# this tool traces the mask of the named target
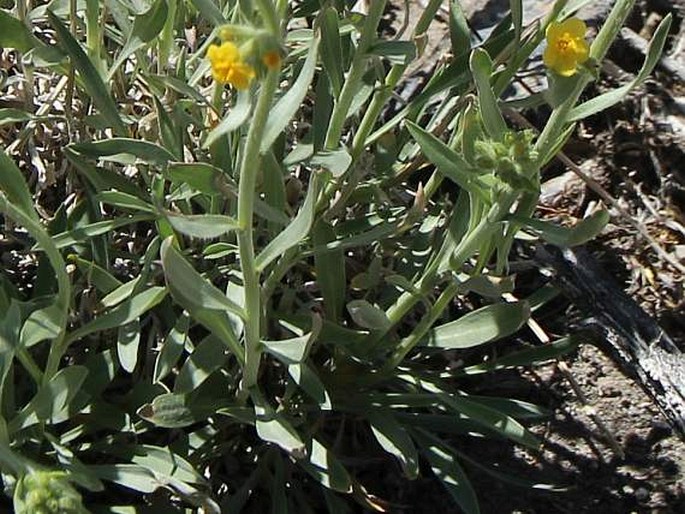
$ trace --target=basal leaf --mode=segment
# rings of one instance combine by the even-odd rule
[[[428,335],[427,345],[447,349],[460,349],[473,347],[502,338],[513,333],[523,326],[530,316],[530,307],[526,301],[510,303],[498,303],[486,306],[465,315],[460,318],[437,327],[431,330]]]

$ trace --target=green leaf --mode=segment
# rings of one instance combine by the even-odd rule
[[[575,350],[580,345],[580,337],[576,336],[569,336],[547,344],[518,351],[512,353],[495,359],[487,363],[467,367],[462,370],[462,374],[471,375],[484,373],[496,370],[520,366],[528,366],[532,364],[542,362],[562,356]]]
[[[13,299],[6,311],[2,311],[0,322],[0,405],[4,414],[5,399],[7,394],[12,395],[12,383],[7,380],[14,363],[13,360],[18,349],[17,344],[21,323],[21,311],[18,302]],[[10,439],[1,431],[0,430],[0,443]],[[4,418],[0,416],[1,430],[4,426]]]
[[[260,341],[266,351],[287,365],[301,363],[305,361],[313,344],[320,334],[322,327],[322,320],[320,316],[313,315],[312,318],[312,327],[309,333],[301,336],[285,340],[271,341]]]
[[[61,331],[63,319],[63,312],[57,305],[53,304],[44,308],[33,311],[26,320],[21,330],[20,341],[21,346],[25,348],[29,348],[38,343],[48,339],[52,340],[58,337]]]
[[[217,6],[216,2],[212,0],[192,0],[192,2],[205,19],[210,22],[214,26],[218,26],[225,25],[227,22],[221,11]]]
[[[348,493],[352,491],[352,481],[348,472],[335,456],[336,455],[316,439],[312,439],[310,447],[307,452],[309,456],[308,462],[303,460],[299,462],[300,466],[324,486],[332,490],[343,493]]]
[[[477,176],[474,169],[458,154],[434,136],[417,125],[408,121],[407,126],[408,130],[420,146],[427,159],[435,165],[440,173],[455,183],[460,187],[470,192],[483,196],[483,194],[473,180]]]
[[[538,419],[548,417],[553,413],[549,410],[543,408],[531,403],[508,398],[468,395],[470,400],[495,410],[516,419]]]
[[[460,294],[465,294],[469,292],[474,292],[483,297],[498,299],[504,294],[513,292],[514,288],[514,276],[500,277],[484,275],[469,276],[464,282],[459,283],[459,290]]]
[[[134,463],[148,469],[156,475],[160,481],[166,481],[166,479],[171,478],[187,483],[204,484],[206,481],[195,469],[190,463],[167,447],[162,447],[139,444],[131,447],[117,448],[117,453],[120,454],[124,453]]]
[[[145,467],[133,464],[106,464],[102,465],[89,465],[88,467],[99,479],[109,481],[139,492],[148,494],[152,493],[162,486],[155,475]]]
[[[217,370],[221,368],[228,359],[225,349],[225,344],[212,335],[204,339],[191,353],[181,369],[175,381],[173,393],[178,394],[182,394],[189,393],[195,390]]]
[[[306,95],[315,73],[317,60],[317,54],[320,38],[318,36],[311,40],[310,47],[304,64],[297,79],[288,90],[278,101],[271,110],[266,124],[260,147],[260,152],[265,153],[271,146],[276,139],[283,131],[290,121],[298,111]]]
[[[80,339],[92,333],[118,327],[129,323],[135,320],[149,310],[153,308],[163,300],[167,293],[166,287],[151,287],[150,288],[115,307],[106,313],[99,316],[83,326],[71,332],[68,336],[68,340],[72,342]]]
[[[297,432],[281,413],[277,413],[273,408],[256,389],[252,389],[251,396],[254,404],[254,408],[256,419],[255,423],[258,436],[264,441],[276,444],[295,458],[303,458],[306,454],[306,447]]]
[[[20,109],[10,108],[0,108],[0,126],[30,121],[36,119],[35,115]],[[0,46],[4,46],[2,42],[0,37]],[[2,31],[1,20],[0,22],[0,32]],[[3,16],[0,13],[0,18]]]
[[[332,410],[332,405],[329,395],[324,385],[321,381],[312,367],[305,363],[297,363],[288,366],[288,373],[293,380],[313,399],[322,410]]]
[[[115,289],[111,291],[104,297],[100,301],[100,303],[103,307],[108,308],[113,307],[126,300],[132,295],[140,280],[140,275],[132,280],[123,284],[121,284]]]
[[[410,436],[403,426],[396,419],[391,410],[368,409],[364,414],[369,420],[374,437],[384,450],[398,459],[407,478],[413,480],[417,478],[419,473],[419,462],[417,450]]]
[[[97,70],[79,44],[60,20],[52,11],[48,10],[47,13],[50,23],[56,32],[56,38],[70,57],[73,64],[79,72],[86,90],[100,110],[105,120],[114,130],[119,135],[123,135],[127,132],[126,128],[119,115],[119,110]]]
[[[383,310],[365,300],[353,300],[347,303],[347,309],[353,321],[360,327],[375,330],[385,331],[389,329],[392,324]]]
[[[516,43],[520,42],[522,30],[523,20],[523,9],[522,0],[510,0],[510,10],[512,18],[512,23],[514,27],[515,37]]]
[[[207,214],[197,215],[183,215],[165,211],[166,218],[174,229],[187,236],[200,239],[213,239],[230,232],[237,230],[239,227],[237,220],[228,216]]]
[[[40,43],[33,35],[25,24],[20,20],[10,15],[0,8],[0,47],[5,48],[13,48],[22,53],[26,53]]]
[[[530,307],[526,301],[510,303],[498,303],[486,306],[469,313],[456,320],[437,327],[431,330],[428,335],[427,345],[447,349],[462,349],[476,346],[505,337],[515,332],[523,326],[530,316]]]
[[[72,365],[58,371],[46,384],[41,387],[33,398],[24,408],[10,423],[8,429],[12,433],[42,421],[48,421],[54,417],[62,417],[64,412],[68,411],[70,404],[80,390],[88,374],[88,370],[84,366]]]
[[[450,0],[449,9],[449,19],[450,37],[452,48],[452,54],[456,56],[465,54],[471,51],[471,32],[467,19],[461,6],[461,0]]]
[[[234,302],[230,300],[217,288],[198,273],[183,257],[173,245],[170,237],[163,242],[161,251],[162,263],[169,288],[175,298],[183,298],[189,304],[205,309],[229,312],[238,316],[242,319],[246,319],[246,315],[243,309]]]
[[[340,35],[339,18],[338,13],[334,7],[329,6],[320,14],[322,39],[321,44],[321,58],[323,66],[333,91],[334,98],[338,97],[342,88],[343,80],[343,58]]]
[[[32,196],[28,188],[22,172],[18,169],[13,160],[9,158],[3,149],[0,153],[0,189],[6,194],[7,198],[16,208],[21,209],[22,213],[37,222],[38,217],[35,211]]]
[[[138,160],[147,164],[159,166],[164,166],[170,162],[175,160],[174,156],[166,149],[158,145],[143,140],[124,138],[112,138],[94,142],[76,143],[69,146],[75,151],[86,156],[94,158],[107,158],[104,160],[110,160],[127,164],[133,164]]]
[[[167,238],[162,244],[161,252],[162,264],[168,287],[174,299],[189,312],[194,319],[205,326],[234,353],[240,364],[244,364],[244,350],[238,341],[228,314],[233,314],[244,320],[246,316],[243,308],[229,299],[218,289],[195,270],[183,257],[173,245],[172,238]]]
[[[417,431],[415,437],[420,444],[422,452],[428,461],[434,474],[459,506],[465,514],[476,514],[480,512],[478,500],[467,476],[459,464],[451,448],[433,436],[423,431]]]
[[[333,176],[337,178],[344,174],[350,166],[352,162],[352,157],[345,148],[341,148],[334,150],[320,150],[311,157],[310,164],[313,166],[318,166],[330,171]]]
[[[145,44],[156,38],[160,33],[165,25],[168,14],[168,6],[166,0],[155,0],[148,10],[136,16],[130,33],[126,43],[114,62],[108,73],[108,79],[111,79],[121,64],[131,55],[145,46]]]
[[[314,256],[317,283],[323,296],[324,309],[326,314],[326,318],[336,323],[342,314],[346,295],[346,266],[344,253],[342,249],[326,252],[317,251],[316,248],[320,248],[335,240],[336,236],[334,228],[322,220],[315,224],[312,234],[312,241],[315,249]]]
[[[670,12],[661,22],[657,28],[652,39],[649,44],[645,60],[640,70],[634,80],[625,85],[593,98],[573,108],[569,114],[568,121],[571,122],[581,120],[597,113],[619,102],[633,89],[643,82],[652,72],[662,54],[669,33],[672,20],[672,16]]]
[[[251,100],[252,96],[249,90],[238,92],[236,104],[229,110],[224,118],[216,127],[211,130],[203,144],[203,148],[207,149],[225,135],[238,129],[246,122],[250,114],[252,106]]]
[[[210,164],[201,162],[193,163],[185,163],[175,162],[168,165],[165,173],[172,182],[176,184],[187,184],[192,188],[208,195],[216,195],[220,194],[220,184],[225,183],[226,181],[224,174],[221,170]]]
[[[146,196],[138,186],[128,178],[109,168],[97,167],[88,159],[74,150],[71,145],[64,148],[63,153],[78,172],[93,186],[96,191],[118,190],[129,194],[138,198],[143,198]]]
[[[380,41],[372,45],[368,50],[369,54],[375,55],[386,58],[392,64],[407,65],[413,61],[416,57],[417,52],[416,45],[413,41],[393,40],[395,41]]]
[[[470,60],[470,65],[478,92],[478,98],[481,112],[481,116],[486,130],[492,139],[498,141],[502,141],[507,128],[499,107],[490,82],[493,71],[491,58],[483,48],[477,48],[472,52]]]
[[[319,189],[319,181],[317,173],[313,173],[311,176],[307,193],[303,204],[295,217],[290,224],[273,239],[257,256],[255,266],[258,271],[262,271],[274,260],[283,254],[289,249],[299,244],[309,233],[313,222]]]
[[[546,241],[556,246],[563,247],[570,247],[583,244],[595,238],[604,228],[610,220],[610,216],[607,210],[599,210],[577,223],[574,227],[570,228],[558,226],[550,222],[533,218],[527,218],[515,215],[511,215],[511,219],[519,222],[535,230]]]
[[[175,368],[188,340],[189,319],[187,315],[181,315],[173,328],[167,335],[156,358],[153,376],[153,382],[157,383],[163,380]]]
[[[138,409],[137,414],[143,419],[159,427],[166,428],[180,428],[188,426],[199,421],[203,417],[198,417],[192,408],[192,402],[189,402],[188,395],[184,394],[168,393],[155,397],[151,403],[143,405]]]
[[[439,399],[446,405],[488,428],[514,441],[531,448],[536,448],[539,444],[538,439],[522,425],[513,418],[499,411],[471,400],[465,395],[449,395],[446,393],[438,393]]]
[[[109,204],[122,209],[126,209],[140,212],[151,213],[155,212],[153,205],[131,194],[117,191],[102,191],[96,195],[96,199],[101,202]]]
[[[117,343],[117,355],[122,368],[129,373],[133,372],[137,363],[141,331],[140,321],[137,319],[129,323],[124,324],[118,328]]]
[[[82,226],[72,230],[54,235],[52,239],[56,248],[61,249],[69,246],[86,243],[89,238],[109,233],[120,227],[144,221],[149,221],[155,218],[149,214],[139,214],[128,217],[118,217],[112,220],[101,221]]]

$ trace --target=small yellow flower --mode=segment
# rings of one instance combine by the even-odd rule
[[[279,52],[274,50],[275,51],[269,51],[265,53],[262,57],[262,61],[265,66],[270,69],[275,69],[280,66],[281,58]]]
[[[584,22],[577,18],[570,18],[560,23],[553,22],[549,25],[546,31],[547,47],[543,56],[543,61],[546,66],[560,75],[567,77],[574,75],[580,65],[588,59],[589,53],[589,46],[585,39],[587,28]]]
[[[248,64],[241,60],[240,52],[237,46],[230,42],[223,42],[220,46],[212,45],[208,48],[207,55],[211,65],[212,73],[213,78],[218,82],[224,84],[230,84],[240,90],[248,88],[251,81],[255,76],[255,70]]]

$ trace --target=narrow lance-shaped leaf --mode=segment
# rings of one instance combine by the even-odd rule
[[[481,116],[486,130],[491,138],[497,141],[502,141],[507,128],[500,110],[490,82],[492,73],[492,62],[487,52],[484,49],[478,48],[471,53],[470,65],[478,92],[478,98],[481,111]]]
[[[81,47],[61,21],[52,11],[48,10],[47,12],[50,23],[57,33],[57,39],[69,55],[74,66],[78,69],[85,88],[100,110],[103,116],[117,134],[122,135],[126,134],[126,128],[119,115],[119,110],[97,70]]]
[[[339,17],[338,13],[334,7],[329,6],[320,14],[322,39],[321,46],[321,56],[324,68],[327,72],[327,76],[329,80],[334,94],[337,99],[342,88],[343,76],[343,61],[339,25]]]
[[[303,468],[318,481],[327,488],[343,493],[349,493],[352,489],[352,482],[349,474],[343,465],[339,462],[334,453],[316,439],[312,439],[310,448],[308,453],[309,457],[308,461],[302,460],[299,464]]]
[[[173,245],[171,236],[163,242],[161,249],[162,264],[168,287],[174,299],[189,312],[192,318],[206,327],[229,348],[240,364],[244,364],[245,357],[243,348],[238,341],[229,316],[229,312],[245,320],[245,310],[227,297],[193,268]]]
[[[260,271],[264,270],[270,263],[289,249],[297,245],[309,234],[313,221],[319,187],[319,180],[318,176],[315,172],[310,179],[309,185],[305,200],[298,213],[291,223],[270,242],[261,252],[256,259],[256,268]]]
[[[141,140],[125,138],[112,138],[94,142],[78,143],[69,146],[76,152],[94,158],[110,158],[113,156],[131,156],[147,164],[163,166],[170,162],[175,161],[175,157],[166,149],[156,144]]]
[[[3,148],[0,152],[0,189],[6,194],[7,198],[16,208],[21,209],[22,213],[34,220],[37,222],[38,218],[33,205],[33,199],[24,179],[23,175],[16,165],[13,160],[9,158]]]
[[[69,405],[79,391],[89,371],[84,366],[72,365],[58,371],[46,384],[41,387],[33,398],[24,408],[10,423],[8,429],[10,433],[32,425],[41,421],[48,421],[51,417],[60,415]]]
[[[257,433],[263,441],[274,443],[296,458],[303,458],[306,454],[306,447],[296,430],[292,426],[281,413],[277,413],[269,403],[264,398],[260,392],[255,389],[251,390],[251,396],[253,400],[255,413],[255,422]]]
[[[452,48],[452,54],[456,56],[464,54],[470,51],[471,45],[471,31],[468,22],[461,6],[461,0],[450,0],[450,6],[449,19],[450,37]]]
[[[459,464],[454,453],[450,447],[422,430],[418,430],[415,436],[421,445],[422,453],[428,461],[434,474],[456,502],[466,514],[476,514],[480,512],[478,500],[466,474]]]
[[[232,231],[237,230],[239,226],[237,220],[228,216],[222,215],[205,214],[199,215],[185,215],[168,212],[166,212],[166,218],[174,229],[187,236],[200,239],[213,239]]]
[[[423,152],[426,156],[428,160],[437,166],[439,172],[462,188],[472,193],[479,195],[485,199],[485,196],[483,192],[473,179],[476,177],[476,172],[458,153],[454,151],[437,138],[414,123],[407,122],[407,127],[414,138],[419,144]]]
[[[309,51],[304,64],[297,79],[290,89],[282,96],[271,110],[269,117],[267,121],[260,148],[261,153],[265,153],[281,133],[299,109],[313,79],[316,68],[318,49],[320,37],[316,36],[311,41]]]
[[[217,288],[194,269],[173,245],[170,237],[163,242],[161,250],[162,263],[170,290],[175,297],[183,298],[189,303],[204,309],[226,311],[238,315],[241,319],[245,319],[245,314],[242,308],[230,300]]]
[[[239,91],[237,97],[236,103],[228,112],[224,118],[208,135],[203,145],[203,148],[208,148],[222,137],[231,132],[236,130],[246,122],[250,114],[252,106],[251,101],[251,95],[249,91]]]
[[[109,71],[108,75],[108,79],[112,78],[122,63],[131,55],[159,35],[166,21],[168,14],[168,6],[166,0],[156,0],[148,10],[136,16],[130,33],[124,47],[120,52]]]
[[[662,54],[670,29],[672,18],[670,12],[661,22],[648,46],[646,58],[637,76],[632,81],[625,85],[593,98],[575,107],[569,114],[569,121],[577,121],[586,118],[603,110],[619,102],[633,89],[643,82],[653,70]]]
[[[510,303],[499,303],[486,306],[467,314],[460,318],[437,327],[431,330],[428,335],[427,345],[447,349],[460,349],[474,347],[510,335],[523,326],[530,316],[530,307],[526,301]]]
[[[97,331],[102,331],[118,327],[134,321],[140,316],[160,303],[167,294],[166,288],[162,287],[152,287],[115,307],[108,312],[99,316],[90,322],[69,334],[68,339],[71,342],[75,341]]]
[[[369,420],[374,437],[385,451],[397,458],[400,462],[406,476],[411,480],[417,478],[419,471],[419,463],[417,450],[411,438],[408,433],[389,410],[383,410],[371,409],[365,414]]]

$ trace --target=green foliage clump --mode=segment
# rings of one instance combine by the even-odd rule
[[[523,424],[547,413],[528,402],[471,394],[469,384],[500,370],[555,358],[578,345],[573,335],[540,347],[533,343],[482,363],[482,350],[518,332],[548,295],[547,289],[517,300],[509,253],[520,230],[563,246],[587,241],[608,222],[604,210],[566,229],[534,218],[542,168],[559,152],[578,120],[615,103],[650,73],[668,35],[669,17],[658,28],[642,71],[630,86],[578,104],[592,76],[587,65],[548,71],[549,89],[521,101],[552,110],[539,135],[507,126],[502,95],[535,50],[544,44],[547,27],[573,15],[582,2],[557,1],[546,18],[524,27],[520,0],[481,45],[474,45],[458,1],[450,2],[451,52],[414,96],[399,105],[393,93],[419,57],[442,0],[431,0],[407,33],[387,38],[379,28],[388,2],[374,0],[366,13],[353,12],[353,1],[217,0],[71,1],[0,9],[0,47],[14,49],[23,89],[18,95],[15,80],[1,81],[3,97],[16,95],[11,107],[0,108],[0,132],[10,144],[0,152],[0,231],[16,270],[0,271],[0,477],[18,512],[85,512],[81,502],[93,512],[349,512],[352,503],[378,511],[380,502],[363,478],[375,462],[393,463],[406,481],[432,475],[466,513],[478,513],[478,502],[467,472],[476,467],[498,479],[511,478],[468,454],[468,442],[475,437],[505,438],[534,449],[539,443]],[[634,2],[619,0],[589,50],[588,62],[600,62]]]

